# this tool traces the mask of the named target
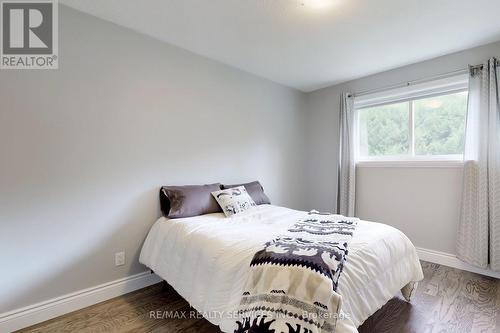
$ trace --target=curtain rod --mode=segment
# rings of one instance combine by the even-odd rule
[[[466,69],[462,69],[453,71],[416,80],[403,82],[396,84],[379,88],[372,89],[363,91],[356,93],[349,94],[348,97],[357,97],[373,93],[380,92],[392,89],[400,88],[409,86],[420,83],[423,83],[439,79],[446,78],[456,75],[465,74],[472,70],[482,70],[484,65],[480,64],[478,65],[470,66]],[[500,62],[498,60],[496,66],[500,66]]]

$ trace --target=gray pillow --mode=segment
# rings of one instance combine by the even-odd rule
[[[248,183],[242,184],[226,185],[222,185],[222,189],[227,189],[235,187],[244,186],[246,190],[250,196],[257,205],[266,204],[271,204],[270,200],[264,192],[264,190],[262,186],[259,181],[256,181]]]
[[[160,202],[162,211],[164,215],[170,218],[178,218],[195,216],[212,213],[221,212],[221,208],[213,197],[211,193],[220,189],[221,183],[214,183],[216,184],[202,185],[172,186],[163,186],[160,191]]]

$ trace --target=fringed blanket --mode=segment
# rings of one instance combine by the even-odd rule
[[[336,293],[338,282],[348,252],[347,248],[357,224],[358,219],[320,213],[313,211],[294,225],[284,234],[265,244],[265,248],[256,253],[250,265],[250,270],[238,312],[237,328],[234,333],[313,333],[334,332],[341,307],[341,296]]]

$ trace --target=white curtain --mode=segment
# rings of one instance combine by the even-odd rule
[[[354,148],[354,126],[355,122],[354,99],[347,93],[343,93],[341,96],[340,119],[340,137],[339,158],[338,175],[337,198],[337,213],[343,215],[351,217],[355,215],[355,171]]]
[[[464,161],[464,172],[461,214],[457,242],[457,254],[459,258],[471,264],[484,268],[489,265],[492,270],[500,271],[500,115],[497,59],[492,58],[480,68],[471,68],[469,86],[469,100],[466,131]]]

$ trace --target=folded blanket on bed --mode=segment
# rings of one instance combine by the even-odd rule
[[[265,244],[265,248],[254,255],[238,312],[235,333],[252,333],[257,332],[268,333],[293,333],[334,332],[341,305],[341,296],[336,293],[339,278],[348,253],[347,249],[356,227],[358,219],[337,215],[325,214],[313,211],[295,224],[282,235]]]

